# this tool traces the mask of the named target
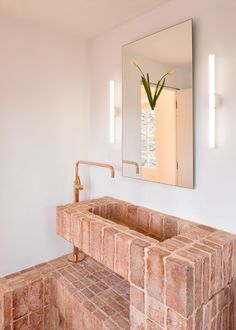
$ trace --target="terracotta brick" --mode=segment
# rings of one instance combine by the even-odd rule
[[[195,245],[194,243],[194,248],[196,248],[209,254],[210,263],[210,267],[209,269],[210,273],[209,284],[209,290],[210,298],[215,293],[216,289],[216,250],[211,248],[210,247],[203,244],[196,243]]]
[[[177,235],[176,237],[169,239],[165,242],[168,242],[172,244],[172,245],[178,247],[176,248],[181,248],[185,246],[186,246],[186,244],[182,242],[181,241],[176,239]]]
[[[174,217],[166,216],[164,218],[164,239],[172,238],[173,237],[178,235],[178,220],[180,220]]]
[[[193,330],[199,330],[203,329],[203,309],[202,307],[198,309],[197,309],[195,313],[195,329]]]
[[[127,219],[129,225],[133,227],[137,227],[138,222],[137,215],[137,208],[138,210],[137,206],[133,205],[128,205],[127,217],[128,221]]]
[[[80,305],[77,300],[76,297],[73,297],[72,310],[72,329],[84,329],[82,328],[83,318],[83,310],[82,310]]]
[[[227,306],[229,302],[229,287],[226,287],[222,290],[223,294],[223,307],[227,307]]]
[[[83,313],[82,322],[82,328],[80,329],[86,330],[90,330],[92,329],[93,319],[91,316],[91,315],[90,311],[85,308],[82,308]]]
[[[189,238],[179,235],[175,237],[175,240],[177,240],[187,244],[189,244],[193,243],[193,240]]]
[[[29,311],[35,311],[43,308],[43,283],[42,279],[29,284],[29,298],[28,305]]]
[[[144,284],[145,266],[145,248],[149,246],[150,245],[146,242],[138,239],[136,239],[132,241],[130,249],[130,276],[131,282],[138,286],[142,288],[144,288]]]
[[[130,257],[130,245],[133,239],[132,237],[125,234],[118,234],[116,237],[116,272],[127,280],[129,277]]]
[[[211,320],[210,325],[208,325],[208,329],[210,326],[210,330],[216,330],[217,328],[216,329],[217,325],[217,318],[213,318],[215,319]]]
[[[72,215],[72,232],[73,238],[72,236],[73,242],[73,244],[79,248],[82,249],[82,217],[80,217],[77,215]]]
[[[13,330],[27,330],[29,329],[28,324],[28,316],[25,316],[14,322],[13,323]]]
[[[149,222],[150,214],[150,210],[145,208],[139,208],[137,209],[137,213],[138,227],[140,228],[147,232],[148,232],[149,228]]]
[[[109,319],[107,319],[104,324],[103,327],[104,330],[120,330],[120,327],[114,323],[114,322]]]
[[[115,252],[115,235],[119,232],[113,228],[109,228],[109,227],[104,229],[103,240],[103,245],[102,262],[103,264],[112,270],[114,270]]]
[[[51,308],[49,304],[48,306],[44,307],[43,313],[44,321],[44,330],[51,330],[50,327],[51,312],[50,310]]]
[[[209,301],[206,305],[203,305],[203,329],[207,329],[210,326],[211,322],[211,305]]]
[[[13,319],[15,320],[27,314],[28,312],[28,288],[27,286],[23,286],[13,291]]]
[[[123,318],[120,314],[114,314],[112,317],[112,319],[116,325],[117,324],[121,329],[126,330],[130,330],[130,326],[128,321]]]
[[[191,228],[188,232],[180,234],[183,236],[189,238],[190,236],[192,240],[199,240],[204,238],[209,235],[209,232],[200,228],[196,227]]]
[[[229,308],[228,306],[224,308],[223,312],[223,316],[222,325],[223,329],[228,329],[229,327]]]
[[[169,250],[167,251],[171,252],[175,251],[179,249],[179,245],[178,247],[176,243],[175,245],[171,240],[172,239],[169,239],[165,241],[160,244],[160,246],[164,249]]]
[[[98,310],[93,313],[93,328],[91,329],[97,330],[101,330],[103,329],[103,325],[105,322],[105,321],[107,318],[105,314]]]
[[[128,214],[128,206],[129,204],[125,202],[123,202],[122,201],[118,203],[117,208],[117,218],[121,220],[123,220],[124,224],[127,220]]]
[[[223,313],[221,312],[222,313],[218,313],[216,323],[217,321],[216,329],[219,330],[217,329],[223,330],[222,325]]]
[[[216,231],[216,229],[212,227],[200,224],[196,225],[198,226],[198,228],[205,230],[211,233]]]
[[[221,312],[222,312],[224,307],[225,307],[225,301],[226,303],[225,298],[224,289],[222,289],[217,295],[217,299],[218,311]]]
[[[2,323],[5,326],[9,325],[11,323],[13,315],[12,314],[13,310],[12,309],[13,305],[12,304],[12,292],[10,291],[8,292],[4,292],[1,300],[0,301],[0,312],[1,310],[0,317],[0,327]],[[1,315],[4,318],[2,319],[1,320]]]
[[[234,330],[236,325],[235,310],[235,301],[234,301],[230,303],[229,308],[229,330]]]
[[[135,307],[131,306],[130,307],[130,330],[144,330],[145,328],[145,315],[137,310]]]
[[[43,304],[46,305],[50,304],[51,292],[51,277],[46,277],[45,279],[44,277],[43,284],[44,292],[43,296],[44,300]]]
[[[154,247],[149,249],[147,255],[146,284],[146,288],[149,295],[155,298],[159,301],[163,303],[164,301],[164,258],[168,256],[170,254],[169,253],[159,248]]]
[[[219,231],[213,233],[212,236],[207,237],[207,240],[211,241],[216,244],[222,247],[222,260],[223,268],[222,273],[223,287],[227,285],[232,279],[233,275],[233,242],[234,242],[233,238],[234,236],[229,234],[225,234]]]
[[[168,309],[167,312],[167,325],[166,329],[169,330],[194,330],[193,325],[193,321],[191,317],[187,319],[184,318],[174,311],[170,309]]]
[[[101,256],[102,240],[102,230],[104,226],[102,224],[94,222],[91,222],[90,229],[90,245],[91,243],[90,250],[91,256],[95,259],[99,261],[101,260]]]
[[[102,307],[101,308],[102,312],[104,312],[104,313],[107,317],[111,317],[112,315],[116,314],[117,311],[115,309],[110,306],[110,303],[109,305],[105,305]]]
[[[146,301],[147,317],[156,324],[161,327],[164,327],[165,315],[165,306],[154,298],[153,298],[148,295],[146,295]]]
[[[194,307],[195,309],[199,308],[202,304],[203,300],[203,287],[202,264],[202,260],[197,256],[189,253],[187,250],[184,249],[176,253],[179,257],[180,256],[190,262],[194,265],[194,284],[195,289],[194,294]]]
[[[146,312],[145,311],[145,304],[144,295],[144,291],[141,290],[131,285],[130,288],[130,304],[132,305],[138,310],[142,313]]]
[[[34,312],[30,314],[29,315],[29,330],[42,330],[44,329],[43,314],[43,309],[39,310],[41,311]]]
[[[236,280],[234,280],[230,283],[229,288],[229,303],[230,303],[236,300]]]
[[[57,280],[56,283],[56,296],[55,300],[56,304],[55,305],[58,309],[59,313],[64,319],[65,315],[65,311],[64,294],[64,287],[60,280]]]
[[[164,215],[160,213],[156,212],[152,212],[151,214],[150,221],[150,227],[149,232],[153,235],[161,240],[165,239],[164,238]]]
[[[210,268],[210,261],[209,256],[207,253],[197,249],[190,247],[192,248],[188,248],[187,251],[194,255],[199,257],[202,261],[203,279],[202,278],[203,288],[203,302],[205,303],[207,302],[209,298],[209,294]]]
[[[216,254],[216,260],[215,269],[216,267],[215,274],[215,291],[217,292],[221,290],[222,288],[222,250],[220,246],[206,239],[205,239],[201,242],[203,243],[207,246],[215,250]]]
[[[187,318],[192,314],[193,310],[194,297],[193,288],[194,279],[193,278],[193,266],[188,262],[178,258],[168,257],[166,260],[166,299],[167,305],[178,312],[182,315]]]
[[[70,291],[65,288],[64,290],[64,294],[65,312],[65,320],[69,329],[70,328],[72,327],[72,312],[73,296]]]
[[[78,230],[80,227],[81,232],[79,235],[80,239],[80,244],[81,248],[85,253],[90,254],[90,244],[91,236],[90,238],[91,233],[91,229],[90,231],[91,225],[91,219],[86,217],[81,219],[81,225],[79,226],[78,224]]]
[[[216,316],[217,312],[217,295],[216,295],[214,296],[213,296],[210,302],[211,304],[211,319],[212,319]]]
[[[111,219],[112,218],[114,213],[116,213],[112,210],[114,209],[114,205],[113,203],[109,203],[108,205],[107,203],[106,210],[106,217],[107,219]]]
[[[147,326],[147,330],[163,330],[163,328],[159,326],[159,325],[152,321],[148,319],[147,320],[146,322]]]
[[[100,210],[99,206],[98,206],[94,203],[95,204],[92,203],[88,205],[91,207],[90,213],[91,212],[96,215],[99,215]]]
[[[190,221],[182,220],[182,218],[179,222],[179,233],[180,235],[188,233],[189,231],[196,227],[197,224]]]

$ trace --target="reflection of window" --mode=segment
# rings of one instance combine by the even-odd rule
[[[157,166],[156,161],[156,111],[151,109],[149,105],[145,91],[143,86],[141,84],[141,154],[142,166],[145,167],[152,168]],[[154,89],[154,87],[150,88]]]

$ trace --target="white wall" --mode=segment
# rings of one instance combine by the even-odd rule
[[[86,157],[89,124],[87,54],[86,44],[75,36],[68,35],[10,19],[0,17],[0,118],[0,276],[5,274],[10,273],[66,253],[71,250],[71,246],[56,235],[55,207],[59,204],[63,204],[72,200],[72,187],[75,159]]]
[[[235,90],[236,80],[236,55],[235,36],[236,22],[235,18],[236,4],[234,0],[171,0],[151,12],[123,25],[93,41],[90,46],[91,86],[91,126],[93,134],[91,149],[91,159],[109,161],[117,166],[116,179],[111,181],[106,173],[102,174],[92,170],[91,177],[92,184],[91,197],[109,195],[168,213],[204,223],[236,233],[235,209],[236,165],[236,94]],[[152,33],[190,18],[194,19],[194,93],[195,151],[195,189],[192,190],[121,177],[121,116],[117,120],[117,144],[113,146],[108,144],[109,130],[109,80],[114,78],[116,86],[116,105],[121,108],[122,53],[121,49],[122,45]],[[223,99],[221,107],[217,112],[217,148],[213,150],[208,149],[208,53],[216,53],[217,76],[217,93],[221,95]]]

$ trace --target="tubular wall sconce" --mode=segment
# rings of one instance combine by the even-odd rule
[[[110,127],[109,142],[112,144],[116,143],[115,142],[115,87],[114,80],[110,80],[109,87],[109,102],[110,120]]]
[[[209,58],[209,148],[215,148],[216,144],[216,101],[215,82],[215,55],[210,53]]]

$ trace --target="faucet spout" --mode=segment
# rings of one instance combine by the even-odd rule
[[[80,164],[92,166],[101,167],[110,169],[111,173],[111,178],[114,178],[115,176],[115,171],[113,166],[109,164],[105,163],[100,163],[89,161],[80,160],[76,162],[76,177],[78,177],[79,167]]]
[[[78,161],[76,161],[75,170],[74,189],[74,202],[79,202],[79,191],[82,190],[83,190],[83,186],[81,183],[80,177],[79,174],[79,165],[86,165],[100,167],[107,168],[110,170],[111,174],[111,178],[114,178],[115,176],[115,171],[113,166],[109,164],[105,163],[100,163],[88,161],[80,160]]]

